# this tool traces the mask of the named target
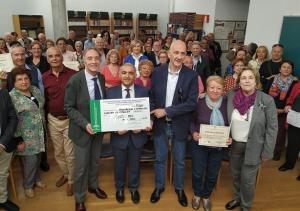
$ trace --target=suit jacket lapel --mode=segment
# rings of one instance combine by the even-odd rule
[[[140,95],[139,88],[138,87],[134,85],[134,90],[135,98],[137,98],[142,97]]]
[[[161,71],[163,71],[161,83],[161,91],[162,93],[163,105],[165,105],[166,99],[167,82],[168,78],[168,66],[165,67],[167,68]]]
[[[177,95],[177,93],[178,95],[180,88],[182,93],[182,84],[184,80],[184,70],[182,66],[182,70],[181,68],[178,78],[178,79],[175,90],[173,98],[172,105],[175,105],[178,100]]]
[[[81,89],[83,89],[83,96],[85,99],[85,100],[89,101],[90,99],[89,91],[88,88],[87,83],[86,79],[87,80],[85,76],[85,72],[84,71],[86,70],[84,70],[79,73],[77,74],[82,74],[81,79]]]
[[[252,117],[250,125],[249,133],[250,133],[256,121],[253,120],[256,118],[258,118],[260,114],[258,113],[259,111],[258,105],[261,101],[262,96],[261,92],[257,91],[256,94],[256,98],[254,104],[253,110]]]

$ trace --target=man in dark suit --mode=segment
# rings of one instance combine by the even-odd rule
[[[175,191],[177,194],[179,203],[183,206],[187,206],[187,199],[183,189],[184,184],[185,151],[187,136],[188,138],[191,115],[196,106],[198,93],[198,80],[196,72],[189,70],[187,67],[183,66],[183,60],[186,54],[186,46],[184,42],[178,40],[173,42],[168,53],[170,63],[161,66],[155,69],[152,75],[151,102],[151,112],[154,117],[154,142],[156,154],[155,171],[155,189],[152,194],[150,201],[153,203],[157,202],[160,198],[160,194],[164,191],[165,181],[165,176],[169,142],[171,143],[174,162],[174,181]]]
[[[126,130],[122,131],[118,131],[111,134],[111,143],[114,155],[115,175],[116,199],[119,203],[123,203],[124,199],[124,189],[126,174],[126,168],[128,164],[128,187],[131,193],[131,198],[134,203],[139,203],[140,195],[138,191],[139,183],[139,178],[140,172],[139,163],[141,152],[145,143],[147,139],[147,135],[144,130],[133,130],[131,131]],[[136,72],[135,67],[131,64],[128,63],[121,66],[119,75],[121,80],[122,84],[116,87],[111,88],[107,90],[107,99],[130,98],[149,97],[149,91],[148,89],[134,84],[136,76]]]
[[[210,69],[209,62],[206,57],[201,56],[201,52],[202,50],[199,41],[194,41],[192,45],[192,55],[191,55],[193,59],[193,68],[201,78],[204,87],[206,87],[206,82],[207,78],[211,75],[211,71]]]
[[[0,167],[1,165],[0,172],[0,209],[11,211],[15,211],[19,210],[19,207],[8,199],[7,187],[7,183],[8,171],[14,150],[16,149],[16,143],[13,138],[17,125],[18,121],[13,104],[12,103],[8,93],[4,88],[4,90],[0,89]]]
[[[75,154],[74,181],[74,193],[76,204],[76,211],[85,211],[86,209],[84,203],[86,189],[95,194],[98,198],[103,199],[107,198],[106,193],[98,187],[98,170],[103,134],[94,132],[90,123],[90,117],[89,100],[97,100],[105,98],[105,78],[98,72],[100,64],[100,53],[94,48],[90,48],[85,51],[84,56],[85,70],[81,71],[70,78],[66,88],[64,108],[68,115],[70,121],[69,126],[69,137],[74,143]]]

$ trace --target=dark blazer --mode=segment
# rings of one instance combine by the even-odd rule
[[[152,85],[150,93],[150,102],[151,110],[161,108],[165,108],[168,117],[172,119],[172,127],[175,134],[176,138],[182,140],[186,140],[189,132],[189,128],[191,119],[191,115],[195,108],[197,104],[198,90],[198,79],[197,74],[183,65],[180,71],[179,76],[174,95],[172,106],[165,107],[166,99],[166,94],[168,74],[168,63],[161,66],[156,68],[152,74]],[[154,134],[159,135],[163,133],[166,125],[165,118],[158,119],[154,118]]]
[[[29,56],[31,57],[27,57],[26,60],[26,64],[37,67],[40,70],[41,74],[42,74],[49,70],[50,68],[50,64],[48,62],[46,57],[45,56],[41,56],[39,64],[36,66],[34,65],[33,60],[33,56]]]
[[[17,127],[18,121],[15,110],[7,90],[5,89],[0,89],[0,125],[1,129],[0,136],[0,145],[1,143],[5,147],[5,151],[9,153],[16,149],[16,143],[15,139],[13,139],[14,134]]]
[[[86,80],[85,75],[85,69],[72,76],[69,80],[66,87],[64,103],[64,108],[68,116],[70,121],[69,126],[69,137],[76,145],[84,147],[88,143],[90,135],[86,131],[86,126],[90,121],[90,109],[89,104],[90,98],[89,94]],[[105,80],[102,74],[98,73],[98,77],[103,95],[102,98],[106,98],[105,91]]]
[[[202,82],[205,88],[206,86],[206,82],[207,78],[211,75],[211,72],[209,62],[205,57],[201,56],[201,64],[198,60],[198,62],[196,66],[196,71],[201,78]]]
[[[152,50],[150,53],[144,52],[144,54],[148,59],[149,60],[152,62],[154,67],[157,67],[158,65],[156,61],[156,57],[154,52]]]
[[[272,97],[266,94],[261,91],[257,90],[256,98],[254,104],[252,117],[250,125],[249,133],[246,148],[244,164],[249,165],[256,165],[260,163],[262,157],[267,159],[271,159],[273,157],[273,153],[276,141],[278,126],[276,109],[274,101]],[[235,92],[234,89],[228,93],[227,98],[227,109],[228,121],[231,122],[231,118],[233,110],[233,100]]]
[[[131,131],[129,131],[129,132],[123,135],[119,135],[116,133],[111,133],[111,142],[112,146],[118,148],[122,149],[126,149],[128,145],[128,143],[130,139],[131,138],[135,148],[139,149],[143,148],[145,142],[146,142],[147,138],[147,134],[143,131],[139,133],[136,134]],[[110,99],[118,99],[122,98],[122,86],[120,85],[115,87],[107,89],[107,98]],[[142,87],[138,85],[134,85],[135,98],[148,97],[149,97],[149,90],[146,88]]]

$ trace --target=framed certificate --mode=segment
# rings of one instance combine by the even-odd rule
[[[11,71],[14,67],[13,61],[12,60],[11,55],[10,53],[6,53],[4,54],[0,54],[0,71],[11,72]]]
[[[228,140],[230,132],[230,127],[226,126],[218,126],[212,125],[200,124],[200,134],[201,138],[199,140],[198,144],[201,145],[215,147],[228,147],[226,143],[227,139]]]
[[[125,130],[131,130],[144,129],[150,126],[150,109],[149,98],[148,97],[144,98],[137,98],[115,99],[93,100],[90,101],[90,111],[91,123],[92,127],[95,132],[105,132]]]

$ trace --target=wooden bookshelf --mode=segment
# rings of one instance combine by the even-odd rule
[[[72,30],[76,32],[78,38],[81,39],[85,38],[87,34],[88,28],[86,11],[74,11],[68,10],[68,22],[69,30]]]
[[[137,19],[137,33],[138,39],[140,39],[142,38],[138,36],[140,35],[142,30],[145,32],[145,36],[148,37],[150,36],[154,38],[155,36],[155,32],[156,32],[158,27],[157,14],[151,14],[139,13]]]
[[[43,16],[39,15],[13,15],[12,17],[13,19],[14,31],[17,32],[20,37],[21,33],[21,30],[24,29],[28,31],[29,36],[35,39],[36,39],[38,34],[42,32],[43,33],[45,33]]]
[[[112,33],[114,30],[118,30],[121,37],[122,36],[130,37],[130,33],[131,34],[134,32],[133,27],[133,14],[131,13],[125,13],[116,12],[112,13],[111,23],[111,27]]]
[[[111,34],[111,30],[109,14],[108,12],[102,12],[90,11],[92,12],[88,12],[88,25],[89,30],[94,32],[94,34],[98,34],[101,33],[102,30],[106,30],[110,32]]]

